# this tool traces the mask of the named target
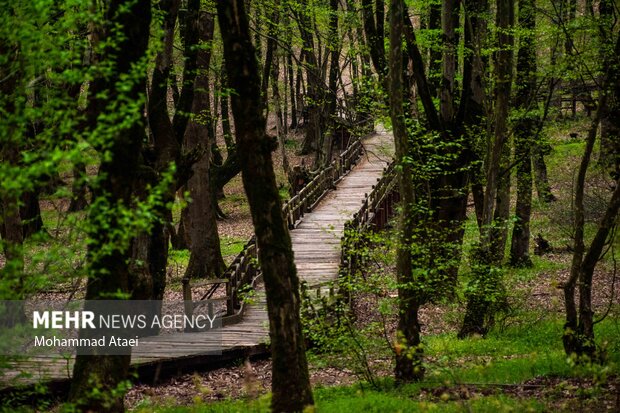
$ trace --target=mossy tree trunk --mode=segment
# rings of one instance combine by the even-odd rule
[[[398,322],[397,341],[395,345],[396,360],[395,369],[395,377],[398,382],[408,382],[422,379],[424,372],[421,363],[420,336],[418,316],[420,301],[413,286],[413,273],[411,247],[414,230],[413,210],[415,201],[414,196],[412,163],[405,160],[409,154],[409,142],[405,119],[403,84],[403,56],[402,43],[404,24],[404,6],[402,0],[391,0],[390,5],[390,40],[389,67],[388,87],[390,99],[390,112],[392,121],[395,144],[395,155],[400,167],[398,171],[399,192],[401,197],[401,209],[398,219],[397,271],[398,289]]]
[[[170,172],[172,164],[176,167],[166,187],[162,189],[162,201],[155,210],[157,219],[149,230],[137,236],[133,246],[133,256],[134,276],[131,281],[132,295],[133,299],[162,299],[166,284],[166,275],[171,223],[171,208],[178,189],[185,184],[191,173],[191,168],[200,154],[199,150],[182,152],[184,138],[191,112],[194,99],[194,82],[197,72],[197,57],[198,53],[200,4],[200,0],[188,0],[183,23],[182,35],[184,50],[183,83],[172,120],[169,115],[168,104],[169,85],[173,63],[173,47],[177,17],[181,4],[180,0],[174,0],[158,4],[163,18],[163,48],[156,56],[148,102],[148,118],[153,143],[150,156],[143,156],[144,163],[141,167],[140,182],[135,186],[139,197],[144,198],[148,195],[147,188],[157,186]]]
[[[515,160],[517,164],[517,197],[515,209],[516,220],[513,228],[510,255],[510,263],[514,266],[533,266],[529,256],[531,207],[532,199],[532,140],[535,134],[538,123],[538,118],[534,112],[536,103],[536,67],[537,69],[535,42],[535,0],[519,0],[519,25],[520,29],[519,48],[517,59],[516,91],[515,106],[524,112],[514,125],[515,153]]]
[[[466,311],[462,325],[458,335],[460,338],[476,334],[485,334],[493,318],[494,307],[501,304],[503,294],[501,279],[501,273],[498,268],[498,260],[501,256],[497,251],[498,236],[502,233],[496,230],[494,223],[501,176],[502,154],[505,153],[508,134],[508,117],[512,80],[513,58],[513,36],[510,30],[514,21],[514,0],[497,0],[496,20],[498,31],[498,49],[495,55],[494,121],[492,134],[486,158],[486,185],[484,195],[480,233],[480,245],[474,260],[474,287],[468,294]]]
[[[129,263],[130,252],[129,243],[122,238],[127,236],[121,212],[131,204],[133,185],[138,169],[142,142],[146,139],[142,116],[136,116],[132,122],[125,122],[113,132],[105,146],[107,156],[103,156],[99,171],[99,182],[93,189],[94,205],[90,212],[89,246],[87,255],[90,278],[86,293],[86,300],[94,300],[121,292],[127,293],[129,289],[130,270]],[[151,5],[149,0],[126,1],[122,0],[111,0],[106,5],[102,34],[106,46],[102,52],[102,60],[110,63],[112,69],[94,80],[90,88],[90,113],[94,115],[97,122],[104,119],[110,112],[110,107],[118,108],[116,99],[118,95],[119,83],[128,77],[134,80],[122,97],[131,102],[141,101],[146,85],[146,71],[140,63],[146,53],[149,37],[151,17]],[[130,361],[130,355],[101,355],[87,356],[79,355],[75,362],[69,400],[84,411],[123,412],[123,392],[117,388],[126,379]],[[92,392],[95,385],[99,392]]]

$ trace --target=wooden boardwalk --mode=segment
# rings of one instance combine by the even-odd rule
[[[305,214],[302,221],[291,233],[296,265],[300,279],[306,282],[310,289],[337,279],[341,255],[340,241],[344,231],[344,225],[360,207],[365,197],[380,177],[393,156],[393,137],[385,131],[379,131],[363,140],[365,152],[358,164],[338,183],[336,189],[326,194],[313,211]],[[143,380],[155,380],[185,371],[195,370],[208,365],[220,365],[236,358],[267,353],[269,337],[265,295],[259,282],[253,304],[247,306],[241,322],[221,327],[221,340],[211,332],[168,334],[140,339],[140,345],[134,349],[132,356],[132,367],[136,369]],[[32,376],[20,382],[48,381],[61,387],[69,385],[73,360],[30,359],[27,364],[20,362],[19,369],[28,371]],[[17,375],[17,369],[4,371],[5,376],[0,378],[5,387],[8,379]],[[218,347],[222,350],[220,354],[204,354]]]
[[[335,191],[329,192],[313,211],[304,215],[303,220],[291,233],[296,265],[300,279],[306,282],[309,289],[337,279],[341,256],[340,240],[344,233],[344,225],[360,208],[366,194],[370,193],[373,186],[381,176],[384,168],[391,162],[393,154],[393,137],[383,130],[372,135],[363,142],[365,153],[357,166],[338,183]]]

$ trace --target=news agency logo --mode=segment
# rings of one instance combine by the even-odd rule
[[[32,322],[34,329],[40,328],[49,329],[96,329],[100,328],[113,329],[125,329],[132,328],[145,329],[149,323],[148,314],[101,314],[97,317],[94,311],[33,311]],[[150,321],[150,328],[157,328],[190,330],[213,329],[217,315],[201,314],[189,316],[178,314],[160,316],[154,315]]]
[[[171,343],[168,348],[160,343],[184,342],[183,334],[201,334],[192,338],[193,342],[201,343],[196,348],[202,354],[221,354],[221,329],[226,309],[225,302],[208,300],[192,303],[193,312],[186,314],[187,303],[183,301],[170,302],[156,301],[110,300],[91,300],[87,301],[54,302],[0,301],[0,355],[13,356],[34,355],[38,356],[75,354],[92,355],[125,355],[138,353],[148,355],[149,351],[159,353],[166,352],[175,353],[175,346]],[[176,335],[174,340],[158,337]]]

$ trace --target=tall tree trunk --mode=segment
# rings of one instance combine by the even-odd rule
[[[411,244],[413,240],[414,221],[412,215],[414,204],[413,173],[411,163],[405,160],[409,153],[409,142],[405,119],[403,84],[403,57],[402,42],[404,21],[405,20],[403,0],[390,0],[390,32],[389,79],[390,112],[392,121],[395,144],[395,155],[400,167],[398,171],[399,192],[401,197],[401,210],[399,214],[398,229],[399,238],[397,248],[398,306],[399,307],[397,341],[395,345],[396,356],[395,377],[398,382],[406,382],[422,379],[424,374],[421,361],[420,332],[418,313],[420,302],[412,285],[412,276],[413,272],[412,263]]]
[[[407,17],[404,21],[404,29],[409,59],[412,65],[413,75],[424,110],[429,130],[436,132],[440,137],[440,142],[448,147],[452,156],[450,161],[442,165],[441,171],[418,182],[417,186],[422,192],[427,191],[419,199],[428,198],[429,202],[424,207],[431,211],[433,215],[419,218],[429,220],[428,225],[423,225],[421,239],[427,240],[427,246],[433,250],[422,259],[421,266],[438,269],[437,275],[428,280],[431,286],[422,302],[440,296],[452,295],[456,284],[461,246],[464,232],[462,224],[465,218],[467,195],[469,151],[462,138],[465,129],[447,129],[446,124],[456,124],[452,119],[445,121],[435,107],[420,52],[418,48],[411,20]],[[429,154],[421,153],[423,159]]]
[[[465,21],[464,42],[466,50],[463,59],[463,85],[456,125],[463,124],[462,130],[469,142],[482,142],[487,133],[487,116],[485,105],[487,99],[485,87],[486,69],[488,65],[488,59],[483,56],[483,52],[488,34],[486,17],[489,9],[488,0],[464,0],[463,5]],[[477,222],[481,228],[484,197],[483,174],[480,167],[472,167],[469,172]],[[478,145],[470,144],[471,165],[482,164],[480,151],[473,149]]]
[[[532,148],[532,163],[533,161],[535,183],[539,200],[545,203],[555,202],[556,198],[551,191],[551,186],[549,181],[545,157],[547,150],[540,142],[534,142]]]
[[[298,119],[297,115],[298,109],[296,103],[297,97],[295,93],[294,80],[294,76],[293,57],[292,59],[293,51],[289,49],[286,56],[286,67],[289,85],[290,94],[291,116],[290,129],[296,129],[298,124]]]
[[[279,11],[279,0],[275,0],[269,4],[274,9],[267,20],[268,30],[267,28],[268,37],[262,76],[261,91],[262,100],[266,113],[265,115],[268,119],[268,100],[268,89],[270,77],[272,73],[272,68],[274,63],[275,55],[277,49],[278,35]],[[277,82],[278,78],[273,81]]]
[[[495,104],[494,108],[495,118],[493,134],[487,158],[486,183],[483,216],[483,231],[481,237],[481,245],[484,250],[489,251],[492,243],[492,233],[491,228],[494,215],[494,209],[498,188],[498,183],[500,176],[500,166],[503,149],[507,142],[508,130],[507,126],[512,78],[512,36],[509,32],[514,16],[514,5],[513,0],[497,0],[497,24],[500,31],[498,45],[499,51],[496,52],[495,89]]]
[[[308,14],[308,10],[301,10],[297,15],[297,20],[303,43],[307,85],[307,100],[304,111],[307,115],[306,122],[306,133],[301,150],[301,154],[308,154],[314,151],[320,150],[319,146],[324,130],[324,115],[325,95],[324,78],[322,77],[319,62],[316,56],[310,18]],[[299,72],[298,79],[300,79]]]
[[[279,90],[279,73],[280,68],[277,58],[272,65],[272,72],[271,76],[272,80],[272,84],[273,98],[276,111],[276,132],[278,140],[278,144],[282,158],[282,166],[284,173],[288,176],[290,172],[290,167],[286,150],[287,122],[287,117],[286,108],[283,113],[281,105],[282,101]],[[286,105],[286,94],[283,101]],[[285,95],[286,93],[286,81],[285,83]]]
[[[272,410],[276,412],[300,412],[313,403],[300,318],[299,280],[296,273],[290,236],[281,212],[281,200],[277,189],[271,153],[275,145],[265,132],[266,122],[261,110],[260,87],[257,62],[248,32],[248,23],[243,0],[233,0],[229,2],[217,2],[219,24],[222,34],[226,64],[230,87],[236,92],[232,97],[232,106],[235,122],[235,130],[244,186],[249,202],[259,250],[258,254],[266,290],[273,365],[272,370]]]
[[[491,250],[490,254],[493,260],[497,265],[501,265],[504,260],[507,240],[508,238],[508,230],[510,210],[511,168],[510,170],[511,154],[511,146],[508,140],[502,149],[498,182],[498,186],[493,221],[493,228]]]
[[[515,221],[512,234],[510,256],[510,265],[517,267],[532,267],[532,262],[529,255],[530,236],[531,238],[530,225],[532,194],[532,163],[529,136],[515,130],[515,157],[521,160],[517,167],[517,197],[515,209]]]
[[[303,67],[306,54],[303,49],[300,52],[300,56],[297,65],[295,85],[295,94],[296,104],[298,116],[298,125],[302,124],[306,125],[308,121],[307,109],[306,108],[307,106],[304,97],[306,90],[304,83],[302,67]]]
[[[620,78],[619,69],[613,58],[609,56],[609,51],[613,44],[613,27],[617,18],[617,3],[615,8],[612,0],[602,0],[599,5],[600,21],[599,28],[600,38],[603,45],[601,49],[602,61],[606,63],[606,66],[611,65],[617,69],[610,72],[609,87],[604,92],[606,95],[606,104],[601,117],[601,136],[599,162],[611,172],[613,178],[620,176]]]
[[[441,19],[443,40],[442,73],[441,87],[439,95],[440,101],[440,113],[443,121],[447,128],[451,130],[455,115],[454,100],[454,96],[456,83],[457,63],[457,50],[458,42],[457,29],[459,26],[459,20],[460,0],[443,0],[442,13]]]
[[[438,44],[431,44],[429,50],[428,77],[432,92],[434,97],[436,97],[440,87],[442,75],[441,73],[442,59],[441,45],[438,38],[433,37],[433,41],[438,42]],[[429,4],[428,30],[440,32],[441,28],[441,23],[442,9],[441,4],[434,2]]]
[[[225,264],[222,257],[216,218],[215,201],[213,197],[215,193],[211,187],[212,183],[210,176],[211,152],[211,144],[215,137],[212,126],[213,118],[210,107],[209,84],[209,69],[211,57],[211,48],[199,50],[198,59],[198,65],[199,73],[195,81],[194,101],[192,111],[197,117],[189,123],[185,138],[185,147],[189,150],[196,150],[202,146],[206,152],[193,167],[193,176],[188,180],[187,187],[193,200],[187,207],[187,219],[186,223],[190,241],[190,258],[185,274],[185,278],[199,278],[206,277],[219,278],[225,270]],[[200,21],[199,30],[201,44],[208,44],[213,40],[214,26],[214,15],[210,13],[202,13]]]
[[[597,134],[599,123],[606,112],[608,95],[603,92],[599,98],[597,114],[590,127],[584,151],[576,179],[574,201],[574,248],[570,276],[564,286],[564,293],[566,316],[566,322],[564,326],[563,342],[565,351],[567,355],[587,356],[587,360],[591,360],[597,356],[596,349],[592,303],[592,283],[594,270],[601,256],[609,235],[618,221],[618,212],[620,208],[620,176],[615,177],[615,188],[607,205],[605,213],[600,221],[595,235],[587,251],[585,245],[585,210],[584,205],[586,176]],[[601,83],[601,87],[603,91],[618,87],[620,62],[620,36],[617,36],[613,51],[608,51],[605,57],[605,72]],[[575,303],[575,290],[578,285],[579,292],[579,309]]]
[[[384,37],[384,2],[381,0],[376,0],[373,11],[373,5],[372,0],[362,0],[362,12],[364,27],[366,38],[369,48],[369,52],[371,60],[376,71],[379,76],[380,84],[384,85],[386,77],[387,70],[385,54]]]
[[[482,221],[479,250],[475,259],[474,282],[476,287],[469,292],[467,306],[459,337],[464,337],[474,334],[485,334],[493,318],[493,305],[500,305],[503,294],[501,276],[495,267],[498,265],[497,256],[493,257],[494,230],[493,223],[501,169],[501,161],[508,134],[507,126],[512,78],[513,38],[510,32],[514,19],[514,0],[497,0],[498,50],[495,57],[495,119],[492,138],[487,156],[486,185],[483,204]]]
[[[225,71],[225,63],[223,60],[222,63],[221,84],[222,94],[220,98],[221,116],[222,129],[224,140],[226,145],[227,153],[228,157],[235,147],[235,143],[233,137],[230,120],[229,107],[229,94],[227,90],[228,86],[227,77]]]
[[[122,210],[131,204],[133,182],[137,174],[141,144],[146,139],[142,117],[138,116],[131,122],[120,122],[109,129],[115,131],[104,148],[109,156],[103,156],[99,171],[99,183],[93,190],[93,197],[96,201],[90,213],[89,248],[87,254],[90,279],[87,287],[86,300],[95,300],[121,292],[129,292],[129,262],[130,252],[128,243],[116,237],[126,237]],[[121,0],[110,0],[106,9],[103,30],[103,39],[106,45],[102,52],[103,60],[111,63],[113,70],[104,77],[97,77],[90,86],[91,108],[90,112],[96,116],[109,112],[113,104],[116,110],[119,102],[103,100],[103,96],[116,97],[120,81],[127,88],[126,78],[133,80],[130,89],[122,94],[130,102],[139,102],[146,87],[146,74],[139,63],[144,57],[147,49],[150,30],[151,6],[148,0],[127,1]],[[124,410],[122,392],[117,387],[126,378],[130,361],[130,355],[98,355],[90,356],[78,355],[75,362],[69,400],[85,411],[97,411],[120,412]],[[80,330],[80,337],[87,337],[89,330]],[[98,393],[93,392],[92,383],[97,383]]]
[[[590,128],[584,152],[578,172],[575,188],[574,209],[574,248],[570,275],[563,287],[566,313],[566,321],[564,327],[563,342],[565,351],[567,355],[587,356],[590,361],[596,354],[596,345],[594,341],[593,320],[593,314],[591,299],[593,274],[595,267],[599,260],[609,234],[618,218],[618,211],[620,207],[620,179],[616,179],[615,189],[607,206],[604,216],[599,223],[597,231],[587,251],[584,240],[585,213],[584,204],[585,180],[588,167],[596,138],[600,114],[600,109]],[[578,284],[579,292],[579,308],[575,302],[575,291]],[[604,106],[604,94],[599,100],[599,107]],[[616,47],[617,52],[620,52],[620,37]]]
[[[332,155],[333,137],[336,124],[337,94],[337,81],[340,70],[340,41],[338,37],[338,0],[330,0],[330,16],[329,33],[330,65],[328,83],[327,110],[326,112],[328,127],[321,139],[322,144],[321,149],[319,165],[322,167],[328,166],[331,161]]]
[[[158,219],[148,231],[141,234],[137,237],[133,246],[133,258],[134,276],[131,281],[132,295],[134,299],[149,299],[162,300],[166,284],[166,275],[171,223],[171,208],[178,189],[185,184],[191,173],[191,166],[197,156],[197,152],[182,154],[182,145],[189,120],[194,98],[194,83],[197,73],[197,64],[200,12],[200,0],[188,0],[183,32],[185,63],[183,69],[183,82],[174,116],[171,121],[168,110],[168,84],[173,63],[172,54],[176,20],[181,0],[176,0],[160,4],[164,19],[164,48],[157,56],[153,73],[151,91],[148,102],[148,111],[149,123],[153,137],[154,158],[148,160],[145,167],[150,173],[142,173],[142,180],[137,186],[137,192],[140,197],[147,196],[146,189],[158,184],[164,175],[169,172],[171,165],[176,166],[174,174],[162,192],[162,203],[156,207],[155,212]]]
[[[190,219],[187,216],[187,208],[184,208],[181,212],[179,220],[178,228],[172,228],[170,231],[170,242],[172,250],[182,250],[189,249],[190,247],[189,237],[187,231],[187,226],[186,222]],[[181,191],[185,190],[182,186]],[[169,221],[172,223],[172,220]]]
[[[365,41],[363,29],[361,24],[362,20],[359,20],[360,12],[358,6],[359,3],[355,0],[347,0],[347,20],[351,19],[354,29],[348,31],[349,36],[352,40],[354,35],[357,44],[356,49],[359,56],[359,70],[357,71],[355,69],[356,64],[352,66],[354,72],[358,72],[360,75],[353,79],[353,87],[355,107],[355,122],[363,122],[369,118],[369,104],[370,99],[367,99],[368,93],[368,87],[362,80],[368,79],[371,75],[369,49]],[[357,62],[357,55],[353,60]]]
[[[516,218],[512,234],[510,258],[511,265],[530,267],[532,263],[529,254],[531,205],[532,199],[532,158],[531,147],[537,124],[537,117],[532,108],[536,103],[536,70],[537,66],[535,44],[535,0],[519,0],[519,23],[521,36],[519,40],[519,48],[517,60],[517,91],[515,101],[516,108],[523,110],[523,114],[516,122],[514,127],[515,147],[515,160],[517,164],[517,197],[515,209]]]
[[[417,89],[426,117],[426,122],[429,129],[434,131],[445,132],[445,128],[438,112],[435,107],[432,97],[431,89],[424,69],[424,65],[421,53],[419,49],[411,20],[405,7],[404,24],[404,32],[407,45],[407,53],[413,69],[413,77],[416,83]]]

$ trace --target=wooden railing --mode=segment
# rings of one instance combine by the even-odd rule
[[[258,273],[257,262],[257,248],[254,235],[246,244],[243,249],[236,257],[223,274],[223,279],[197,281],[187,278],[183,278],[183,294],[186,315],[192,315],[194,310],[201,302],[206,300],[208,304],[208,310],[209,316],[214,316],[213,306],[214,302],[226,300],[226,311],[223,317],[223,324],[232,324],[238,321],[243,314],[244,306],[244,300],[243,293],[252,288],[257,278]],[[198,300],[194,300],[192,294],[192,289],[201,286],[209,286],[207,292]],[[225,297],[212,299],[213,294],[221,285],[225,285],[226,293]]]
[[[294,229],[301,221],[305,213],[311,211],[328,191],[334,188],[337,183],[346,175],[357,162],[362,155],[363,149],[360,139],[355,139],[344,152],[341,153],[338,158],[334,159],[330,165],[323,169],[305,186],[294,196],[287,202],[283,206],[283,213],[290,229]]]
[[[302,282],[302,297],[307,301],[307,305],[314,311],[332,303],[343,294],[339,286],[339,282],[353,275],[363,262],[363,254],[360,253],[365,241],[365,235],[370,231],[383,229],[395,212],[395,204],[400,200],[397,185],[397,178],[394,161],[383,170],[382,177],[377,180],[370,193],[366,195],[359,210],[354,214],[353,218],[346,222],[344,228],[344,234],[341,240],[341,258],[339,279],[310,286]]]
[[[377,184],[372,187],[370,194],[367,194],[359,211],[354,214],[353,218],[345,223],[344,235],[341,241],[341,276],[348,276],[354,274],[360,264],[360,250],[364,241],[364,235],[369,231],[379,230],[384,228],[395,211],[395,205],[400,199],[397,186],[397,175],[395,169],[395,163],[393,162],[384,169],[381,179],[379,178]]]
[[[202,285],[209,287],[207,291],[198,301],[207,300],[209,316],[214,315],[213,302],[219,300],[226,300],[226,312],[223,318],[223,324],[232,324],[238,321],[242,317],[244,309],[244,301],[241,293],[253,288],[258,275],[257,254],[257,245],[253,236],[225,272],[222,279],[198,281],[183,278],[183,294],[186,315],[190,316],[199,304],[193,300],[192,288]],[[334,188],[339,181],[347,174],[358,161],[362,155],[363,151],[361,141],[358,137],[328,166],[320,171],[300,192],[283,205],[282,212],[290,229],[295,228],[302,219],[304,214],[311,211],[328,191]],[[226,298],[212,299],[213,294],[223,283],[226,287]]]

